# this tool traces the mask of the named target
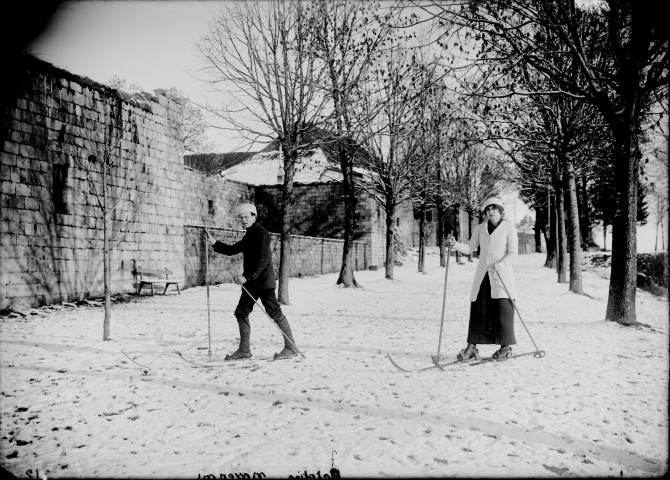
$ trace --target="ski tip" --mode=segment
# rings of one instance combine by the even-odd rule
[[[395,362],[391,356],[387,353],[386,355],[389,360],[395,368],[401,371],[406,372],[410,372],[410,371],[404,368],[403,368]]]

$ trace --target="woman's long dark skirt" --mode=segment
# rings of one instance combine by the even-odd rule
[[[510,299],[506,298],[495,299],[491,298],[491,286],[488,272],[481,283],[476,301],[471,303],[468,335],[467,342],[475,344],[485,344],[512,345],[516,344],[514,329],[514,308]]]

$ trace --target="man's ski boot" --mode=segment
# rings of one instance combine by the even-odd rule
[[[495,352],[492,356],[493,359],[507,359],[512,357],[512,348],[509,346],[501,346],[501,348]]]
[[[275,323],[281,331],[284,337],[284,347],[282,351],[274,354],[273,360],[280,360],[292,358],[298,355],[299,351],[295,345],[295,343],[289,323],[285,316],[280,312],[274,319]]]
[[[297,356],[299,354],[288,347],[284,347],[282,351],[278,353],[275,353],[273,359],[276,360],[280,360],[292,358]]]
[[[478,349],[472,344],[468,344],[466,348],[460,351],[457,355],[457,360],[462,362],[465,361],[478,360],[479,356]]]
[[[225,360],[228,361],[248,359],[252,357],[250,349],[250,325],[248,317],[236,315],[240,336],[239,348],[232,354],[226,355]]]
[[[250,352],[246,352],[239,350],[238,350],[232,354],[230,354],[226,355],[225,360],[225,361],[229,361],[247,359],[252,357],[252,355]]]

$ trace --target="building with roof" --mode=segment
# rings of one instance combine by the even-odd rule
[[[306,142],[310,146],[300,154],[295,167],[292,200],[292,216],[291,229],[292,235],[341,239],[344,235],[344,190],[343,177],[337,157],[337,139],[323,129],[314,128]],[[283,162],[278,142],[274,141],[260,151],[235,154],[194,154],[185,156],[185,165],[221,179],[251,186],[254,190],[254,200],[258,209],[260,222],[271,232],[280,232],[280,217],[281,193],[284,176]],[[385,213],[363,187],[357,193],[358,203],[356,209],[354,240],[368,243],[367,263],[373,268],[383,266],[385,261]],[[396,229],[400,240],[407,248],[418,245],[418,224],[410,204],[400,206],[396,213]],[[429,244],[435,245],[435,215],[428,221]],[[363,185],[364,170],[355,167],[354,173]],[[364,151],[357,147],[358,154],[365,155]]]

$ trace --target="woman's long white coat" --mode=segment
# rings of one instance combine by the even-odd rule
[[[492,266],[497,263],[502,262],[502,269],[499,273],[512,298],[516,298],[516,291],[513,264],[518,254],[518,239],[516,230],[512,222],[502,220],[492,234],[488,233],[487,222],[478,225],[468,243],[455,242],[453,248],[461,253],[468,255],[475,251],[480,247],[481,249],[476,272],[471,291],[470,301],[475,302],[482,281],[488,270],[491,284],[491,298],[509,298],[501,282],[493,272]]]

